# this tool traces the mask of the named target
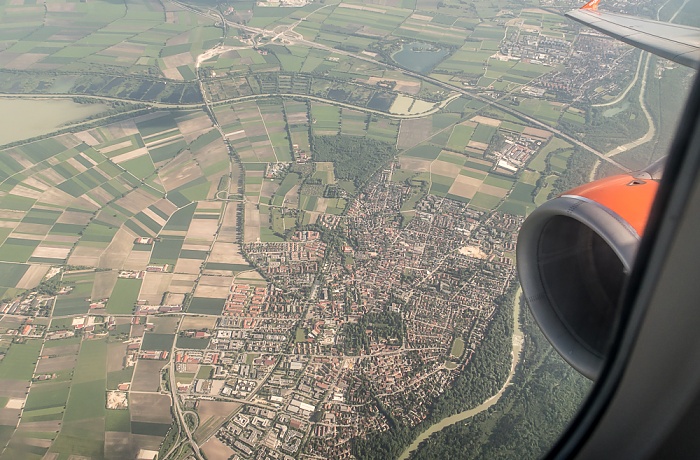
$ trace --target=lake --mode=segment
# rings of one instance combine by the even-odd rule
[[[412,42],[402,46],[401,50],[393,54],[392,57],[398,64],[412,71],[421,73],[429,71],[445,58],[450,52],[446,49],[435,48],[434,45],[420,42]]]
[[[87,117],[107,110],[108,106],[104,104],[79,104],[67,99],[36,99],[0,98],[0,141],[0,145],[22,140],[49,133],[60,129],[63,125],[79,121]]]

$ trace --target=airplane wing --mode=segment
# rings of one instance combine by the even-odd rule
[[[615,13],[598,11],[597,6],[601,0],[592,0],[579,9],[568,12],[566,16],[599,31],[636,47],[689,67],[700,69],[700,29],[682,25],[667,23]]]

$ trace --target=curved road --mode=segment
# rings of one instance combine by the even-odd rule
[[[656,128],[652,117],[647,107],[645,98],[646,94],[646,87],[649,71],[651,57],[650,53],[646,52],[641,55],[636,74],[640,73],[638,71],[645,54],[646,56],[639,97],[639,102],[648,124],[648,130],[642,137],[619,146],[606,153],[605,156],[609,158],[642,145],[652,140],[656,134]],[[610,103],[598,105],[599,106],[611,105],[621,100],[630,90],[637,81],[637,74],[633,82],[622,95]],[[593,167],[589,176],[589,180],[593,181],[600,165],[600,160],[597,160]],[[668,22],[673,22],[678,15],[689,2],[691,0],[685,0],[683,4],[679,7]],[[671,1],[668,0],[657,10],[656,19],[659,20],[661,10]]]
[[[605,107],[614,105],[622,101],[630,91],[636,84],[637,82],[644,58],[644,53],[642,52],[639,57],[638,63],[634,78],[625,90],[621,94],[611,101],[599,104],[592,104],[592,107]]]
[[[639,146],[652,140],[656,132],[654,122],[648,109],[645,102],[645,93],[650,60],[650,53],[643,52],[638,65],[638,72],[643,60],[645,61],[640,91],[638,100],[646,119],[648,123],[648,131],[641,137],[612,149],[605,154],[605,157],[610,158],[618,154]],[[601,163],[599,158],[594,164],[589,175],[589,181],[593,181]],[[633,86],[632,84],[624,93],[613,102],[619,102],[629,91]],[[633,84],[638,80],[636,75]],[[614,105],[610,103],[603,105]]]
[[[437,86],[475,99],[489,106],[493,106],[504,112],[538,127],[547,130],[593,154],[602,160],[612,164],[625,171],[630,171],[626,167],[618,163],[613,159],[572,136],[562,131],[501,103],[497,100],[490,99],[458,86],[387,63],[381,62],[367,56],[337,49],[303,39],[296,39],[292,41],[312,48],[316,48],[351,57],[378,65],[433,84]],[[314,96],[299,94],[265,94],[239,97],[216,102],[215,104],[231,103],[244,100],[265,97],[283,96],[304,98],[321,101],[362,111],[397,118],[419,118],[436,112],[454,96],[450,95],[441,105],[421,114],[401,115],[388,114],[384,112],[325,99]],[[114,97],[64,94],[2,94],[0,97],[31,98],[51,98],[64,99],[76,97],[83,97],[96,100],[121,101],[136,103],[143,103],[158,108],[183,108],[209,106],[212,102],[206,101],[200,104],[171,104],[155,102],[147,103]],[[256,34],[270,35],[275,33],[266,30],[253,28],[226,20],[225,25]],[[201,11],[173,0],[169,0],[184,9],[209,18],[216,21],[221,21],[221,16]],[[202,80],[198,78],[200,85]]]
[[[211,103],[212,106],[216,106],[239,102],[264,98],[272,98],[276,97],[289,98],[306,99],[364,112],[371,113],[394,119],[408,119],[421,118],[436,113],[448,104],[462,95],[458,94],[452,94],[440,102],[436,102],[432,108],[425,112],[410,114],[397,114],[384,112],[377,110],[346,103],[311,95],[298,94],[292,93],[267,93],[265,94],[258,94],[238,97],[219,101]]]
[[[176,420],[180,427],[184,432],[197,460],[204,460],[198,445],[194,439],[190,430],[184,418],[184,413],[180,406],[179,399],[177,392],[177,383],[175,373],[175,367],[174,358],[176,346],[176,341],[173,341],[170,352],[169,371],[169,384],[174,411]],[[177,330],[179,331],[181,321],[178,322]]]
[[[611,158],[607,157],[601,152],[591,147],[579,140],[530,116],[513,109],[495,100],[487,98],[458,86],[447,83],[429,76],[414,72],[392,64],[379,61],[368,56],[338,49],[303,39],[286,39],[292,43],[296,43],[330,52],[347,56],[381,66],[430,83],[442,88],[468,96],[490,106],[496,107],[502,111],[541,128],[545,129],[590,152],[602,160],[612,164],[625,171],[629,171],[629,169],[621,165]],[[272,31],[251,27],[226,20],[228,26],[253,34],[260,34],[269,38],[277,35]],[[209,11],[205,12],[181,3],[176,0],[169,1],[187,10],[220,22],[221,18],[218,14],[214,14]]]
[[[208,101],[200,103],[183,104],[172,104],[156,102],[145,102],[122,98],[105,96],[97,96],[78,94],[53,94],[31,93],[0,93],[0,98],[19,99],[72,99],[77,97],[100,101],[116,101],[140,104],[162,109],[195,109],[208,104],[216,106],[252,100],[276,97],[306,99],[325,103],[350,109],[397,119],[408,119],[419,118],[434,114],[451,102],[461,96],[461,94],[452,94],[440,102],[436,102],[432,108],[424,112],[409,114],[398,114],[390,113],[311,95],[291,93],[265,93],[236,97],[213,102]],[[90,123],[98,120],[91,118]],[[122,115],[122,112],[114,115]]]
[[[652,118],[647,106],[645,99],[646,91],[646,86],[648,77],[651,55],[647,53],[643,72],[639,97],[639,102],[648,124],[648,130],[642,137],[619,146],[606,153],[606,157],[611,157],[646,143],[650,141],[655,136],[656,130],[653,118]]]

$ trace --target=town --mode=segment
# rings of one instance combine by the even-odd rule
[[[350,439],[389,428],[376,403],[380,402],[411,425],[425,419],[432,399],[444,390],[478,350],[494,311],[494,298],[502,294],[514,280],[513,256],[521,217],[473,210],[461,202],[429,195],[416,204],[416,217],[402,227],[401,205],[410,195],[410,187],[388,181],[393,169],[378,172],[335,229],[297,232],[290,243],[253,243],[245,250],[255,267],[272,278],[264,284],[232,283],[220,317],[211,320],[210,327],[187,329],[180,327],[172,356],[170,345],[160,347],[131,335],[123,357],[126,368],[140,365],[141,360],[170,361],[182,378],[172,382],[183,405],[195,408],[204,401],[236,401],[244,408],[218,430],[209,442],[233,455],[247,456],[272,451],[295,456],[305,444],[307,454],[338,458],[350,456]],[[47,332],[46,340],[61,339],[79,334],[88,337],[108,336],[117,326],[118,316],[105,313],[105,300],[91,307],[89,315],[73,318],[67,328]],[[131,325],[141,325],[146,334],[154,330],[153,315],[172,315],[182,311],[182,305],[135,305]],[[108,410],[124,410],[129,381],[108,394]],[[41,336],[45,328],[36,328],[30,315],[16,329],[17,338]],[[138,279],[143,273],[121,272],[121,279]],[[378,400],[368,399],[367,385]],[[301,286],[307,286],[306,295],[298,294]]]

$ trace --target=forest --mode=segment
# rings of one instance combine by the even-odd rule
[[[452,425],[440,431],[421,444],[410,458],[415,460],[449,459],[520,459],[541,458],[559,437],[582,403],[591,386],[590,382],[570,367],[552,348],[535,323],[528,309],[524,304],[521,308],[525,338],[522,359],[512,385],[508,388],[499,402],[488,410],[465,422]]]
[[[345,135],[335,136],[313,136],[312,148],[314,152],[314,160],[318,162],[333,162],[337,179],[353,181],[356,187],[360,188],[376,171],[395,155],[396,151],[393,145],[370,138]]]
[[[590,153],[577,146],[574,151],[569,157],[567,161],[567,167],[559,176],[554,183],[553,188],[548,197],[550,199],[577,186],[590,182],[589,175],[594,166],[595,161],[595,157]]]
[[[383,460],[398,458],[420,432],[443,418],[477,406],[497,392],[505,382],[510,368],[513,330],[513,305],[516,288],[515,283],[509,290],[495,301],[497,306],[485,338],[473,358],[455,380],[452,386],[445,391],[433,404],[428,418],[415,427],[410,427],[395,421],[390,430],[369,436],[365,439],[355,439],[353,453],[358,459]],[[435,456],[430,458],[439,459],[448,457]]]

